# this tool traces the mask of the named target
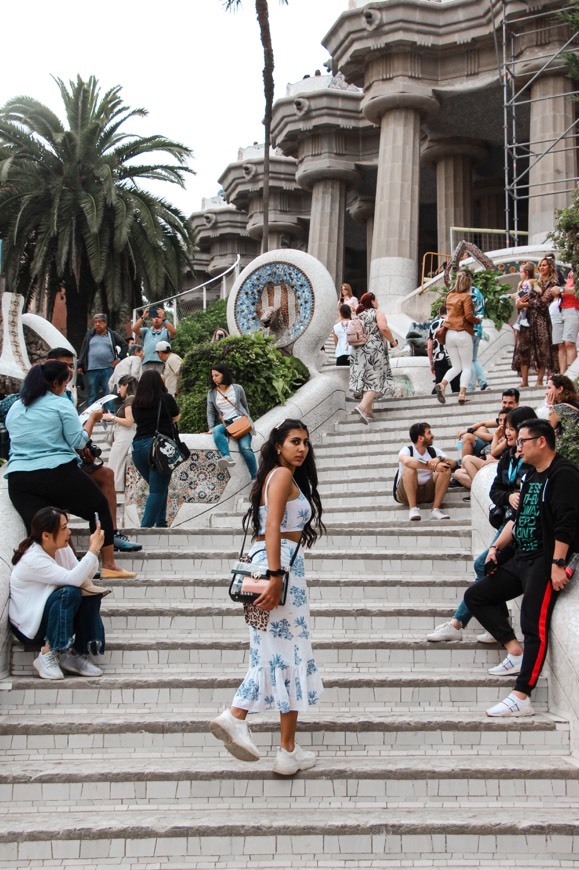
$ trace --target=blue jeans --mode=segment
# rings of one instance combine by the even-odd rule
[[[113,366],[102,369],[98,369],[88,370],[86,374],[87,376],[88,394],[87,403],[89,406],[97,400],[101,395],[104,396],[109,393],[108,382],[114,371]],[[110,407],[113,403],[107,403],[105,410],[114,410],[114,406]]]
[[[478,381],[479,388],[487,383],[487,377],[482,366],[478,361],[478,353],[481,340],[481,336],[473,335],[473,347],[472,370],[471,378],[468,387],[468,391],[473,391],[475,387],[475,383]]]
[[[504,523],[495,534],[488,548],[484,551],[475,559],[473,564],[475,575],[474,584],[485,578],[485,572],[484,570],[486,558],[490,547],[495,542],[502,531]],[[453,618],[459,621],[464,629],[473,617],[463,598],[459,606],[455,612]]]
[[[72,647],[79,655],[102,654],[105,649],[105,638],[104,627],[100,614],[101,595],[82,596],[80,588],[73,586],[63,586],[54,590],[46,601],[39,630],[34,638],[28,638],[15,627],[11,626],[12,632],[24,645],[43,645],[46,640],[52,651],[64,651]]]
[[[160,527],[164,528],[168,526],[166,517],[169,485],[171,477],[171,472],[161,473],[149,465],[149,455],[153,439],[153,435],[142,439],[134,440],[132,446],[132,460],[139,473],[149,485],[149,494],[146,502],[145,509],[141,523],[142,528]]]
[[[257,464],[254,453],[251,448],[251,434],[246,434],[236,441],[252,479],[255,479],[257,471]],[[225,457],[231,456],[230,454],[225,425],[220,423],[211,430],[213,435],[216,446],[221,455]],[[227,424],[232,421],[226,421]]]

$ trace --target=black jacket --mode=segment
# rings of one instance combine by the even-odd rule
[[[509,482],[509,468],[511,461],[517,462],[514,455],[517,448],[508,448],[503,453],[498,461],[496,475],[494,479],[489,493],[491,500],[496,506],[508,508],[510,507],[508,499],[511,494],[516,491],[518,485],[522,478],[532,470],[532,467],[523,463],[520,468],[515,481]]]
[[[110,341],[113,354],[116,359],[122,359],[128,354],[128,346],[126,340],[122,338],[119,334],[107,327],[107,332]],[[95,329],[91,328],[86,334],[83,340],[78,360],[78,367],[87,372],[89,345],[90,340],[95,334]],[[116,347],[120,348],[118,353]]]
[[[549,563],[552,559],[555,539],[569,545],[568,556],[579,551],[579,500],[577,496],[579,489],[579,469],[574,463],[557,453],[548,470],[548,474],[542,492],[540,514],[545,555]],[[523,486],[520,504],[523,504],[523,495],[534,476],[533,468],[526,476]]]

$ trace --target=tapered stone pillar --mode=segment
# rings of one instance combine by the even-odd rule
[[[487,156],[487,151],[478,143],[467,140],[448,139],[444,140],[434,139],[423,149],[422,156],[423,161],[434,165],[436,170],[437,198],[437,250],[442,255],[451,254],[454,246],[450,241],[450,227],[471,227],[473,216],[473,167],[475,162],[484,160]]]
[[[347,205],[350,216],[355,221],[364,223],[366,228],[367,268],[367,276],[370,277],[372,254],[372,246],[374,222],[374,215],[375,201],[374,197],[352,192]]]
[[[327,267],[336,287],[340,286],[344,279],[343,273],[344,261],[344,231],[346,200],[346,182],[339,178],[327,178],[316,181],[313,185],[312,190],[310,226],[307,252],[315,257]]]
[[[532,86],[531,99],[530,148],[531,154],[529,180],[529,244],[542,244],[555,225],[555,210],[566,208],[570,203],[577,173],[577,158],[573,130],[546,154],[538,159],[541,154],[560,136],[571,127],[575,114],[575,106],[571,98],[562,94],[573,90],[573,84],[562,74],[542,77]]]
[[[385,112],[382,117],[373,232],[371,269],[369,279],[369,290],[377,295],[382,306],[391,311],[416,286],[417,272],[420,160],[420,112],[412,108],[396,108]]]

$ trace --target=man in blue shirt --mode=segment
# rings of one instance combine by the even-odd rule
[[[471,380],[468,386],[468,391],[473,392],[477,381],[481,391],[487,390],[487,377],[482,366],[478,361],[478,355],[479,347],[483,332],[483,322],[485,306],[484,298],[482,293],[477,287],[473,285],[471,292],[474,314],[479,318],[479,322],[473,325],[474,330],[473,339],[473,352]]]
[[[161,375],[165,364],[159,358],[156,351],[157,342],[165,341],[170,344],[172,339],[176,335],[176,330],[172,323],[166,319],[165,312],[162,307],[154,307],[151,319],[151,326],[146,328],[143,324],[150,314],[150,307],[147,307],[140,318],[136,321],[132,328],[135,335],[143,346],[144,352],[142,371],[149,369],[156,369]]]
[[[107,327],[107,315],[100,313],[93,317],[93,329],[89,330],[85,336],[78,359],[78,373],[86,373],[88,390],[87,404],[89,406],[97,400],[100,395],[108,395],[108,383],[114,368],[127,352],[127,343],[119,334]]]

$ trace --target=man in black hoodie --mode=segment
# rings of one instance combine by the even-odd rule
[[[558,593],[570,581],[564,569],[573,554],[579,551],[579,469],[571,462],[556,453],[554,429],[545,420],[528,420],[519,425],[517,442],[523,461],[533,469],[525,478],[515,519],[508,522],[487,555],[488,575],[465,592],[465,601],[472,614],[507,649],[507,655],[501,664],[488,670],[493,675],[518,675],[513,692],[486,712],[493,717],[525,716],[534,715],[529,697],[536,684],[546,656],[550,621]],[[507,601],[522,595],[521,628],[524,638],[524,649],[517,640],[508,620]],[[501,554],[509,546],[513,555],[501,564]]]

